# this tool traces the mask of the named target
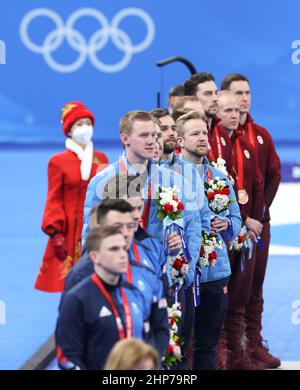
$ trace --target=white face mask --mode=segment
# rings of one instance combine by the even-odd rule
[[[71,137],[75,142],[83,145],[87,145],[91,140],[93,136],[93,126],[85,124],[82,125],[73,127],[71,133]]]

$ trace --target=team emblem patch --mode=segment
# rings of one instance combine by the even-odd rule
[[[258,134],[257,139],[260,144],[263,144],[264,143],[263,138],[259,135]]]
[[[228,293],[228,289],[226,285],[225,287],[224,285],[223,290],[224,295]]]
[[[133,311],[137,314],[141,313],[140,312],[138,307],[136,303],[134,302],[131,303],[131,304]]]
[[[145,286],[142,280],[138,280],[137,283],[137,287],[138,285],[139,290],[144,291],[145,290]]]
[[[244,152],[246,158],[249,159],[250,159],[250,155],[249,151],[245,149]]]
[[[221,139],[221,142],[223,146],[226,146],[226,142],[224,138],[223,137],[219,138]]]

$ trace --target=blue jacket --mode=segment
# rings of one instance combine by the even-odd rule
[[[226,242],[235,238],[239,233],[241,229],[241,224],[242,222],[239,208],[232,185],[226,176],[219,170],[209,165],[207,158],[204,158],[204,163],[199,166],[193,164],[187,160],[181,155],[179,159],[180,161],[181,169],[185,169],[187,164],[192,164],[198,171],[202,168],[205,181],[207,177],[207,168],[211,170],[213,180],[217,176],[223,179],[225,179],[230,189],[230,193],[229,198],[235,202],[230,204],[230,205],[227,213],[216,215],[208,206],[206,195],[205,197],[202,209],[200,211],[201,221],[205,231],[210,233],[210,220],[217,216],[220,219],[227,219],[229,224],[228,229],[217,236],[217,240],[222,241],[222,249],[217,249],[217,261],[215,266],[207,267],[200,267],[198,266],[201,271],[201,277],[200,282],[203,283],[219,280],[229,276],[231,273],[230,264],[228,256]],[[207,230],[207,224],[209,220],[209,227]]]
[[[154,200],[158,185],[165,187],[172,187],[176,186],[179,190],[178,196],[182,201],[185,207],[182,215],[184,222],[184,231],[187,244],[192,260],[191,260],[189,272],[185,276],[185,282],[188,287],[193,283],[195,271],[195,267],[197,262],[201,244],[198,232],[201,231],[201,225],[195,193],[192,192],[187,180],[177,173],[159,166],[151,161],[149,161],[148,168],[148,181],[145,187],[145,196],[147,197],[149,184],[151,180],[153,184],[152,200],[151,200],[147,232],[153,236],[158,238],[161,243],[163,243],[163,222],[157,218],[157,208]],[[119,160],[96,175],[91,181],[88,186],[84,208],[84,220],[82,237],[84,242],[88,230],[89,216],[92,208],[101,202],[104,188],[110,177],[120,172]],[[132,167],[128,164],[125,153],[120,157],[127,169],[129,174],[136,174]]]
[[[169,339],[169,331],[167,311],[164,305],[164,291],[161,277],[157,275],[155,266],[151,260],[156,257],[142,244],[138,242],[137,246],[141,261],[141,265],[135,260],[132,249],[129,250],[130,266],[132,279],[131,283],[140,290],[145,301],[145,305],[146,317],[149,321],[151,330],[148,335],[149,337],[148,341],[163,355],[168,345]],[[85,278],[94,272],[94,268],[93,264],[89,258],[86,251],[68,274],[65,281],[65,293],[71,289]],[[65,297],[64,292],[61,302],[60,308]],[[123,275],[124,282],[126,277]]]
[[[61,368],[66,369],[76,368],[91,370],[98,370],[102,369],[109,353],[116,342],[119,341],[119,335],[115,317],[109,304],[103,294],[89,276],[83,280],[66,294],[61,306],[55,334],[56,338],[58,359]],[[144,298],[140,291],[132,285],[127,283],[122,283],[131,310],[133,327],[133,337],[140,339],[144,339],[144,323],[147,317]],[[120,283],[117,287],[106,286],[111,296],[124,325],[125,320],[125,316],[120,293]]]

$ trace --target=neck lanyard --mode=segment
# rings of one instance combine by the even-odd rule
[[[222,158],[222,149],[220,135],[219,130],[217,126],[215,126],[213,130],[215,137],[217,145],[217,154],[218,152],[217,158],[220,158],[218,157]],[[208,151],[209,160],[216,162],[217,159],[216,159],[213,151],[212,148]]]
[[[247,130],[246,135],[254,149],[256,150],[257,146],[257,144],[254,130],[252,122],[248,119],[247,126]]]
[[[148,196],[147,200],[143,213],[141,220],[141,224],[142,228],[146,230],[148,225],[149,220],[149,216],[150,212],[152,195],[153,185],[153,180],[151,180],[148,186]],[[123,173],[127,173],[128,171],[123,161],[123,160],[120,159],[119,162],[119,167],[120,169]]]
[[[237,158],[237,185],[238,189],[244,189],[244,159],[242,149],[239,138],[236,138],[235,142]]]
[[[112,310],[115,317],[116,322],[120,339],[123,339],[132,337],[133,324],[132,317],[129,304],[123,288],[120,286],[120,291],[123,305],[125,314],[126,330],[124,328],[120,316],[112,299],[112,298],[106,289],[104,285],[95,272],[90,279],[95,283],[106,299],[111,307]]]
[[[142,264],[141,258],[136,244],[134,242],[132,245],[133,255],[134,253],[134,259],[138,264]],[[133,279],[132,276],[132,272],[130,263],[129,261],[128,268],[126,275],[126,281],[132,284]]]

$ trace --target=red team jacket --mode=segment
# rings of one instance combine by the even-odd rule
[[[209,129],[208,138],[211,149],[208,152],[208,157],[209,161],[216,161],[218,157],[223,158],[226,162],[227,171],[235,180],[235,173],[233,168],[232,153],[232,149],[231,142],[226,130],[219,124],[220,120],[216,115],[212,120],[211,129]]]
[[[251,116],[248,114],[246,124],[239,127],[238,131],[244,135],[255,149],[256,151],[260,170],[262,177],[264,189],[264,214],[263,221],[270,221],[269,209],[276,194],[278,189],[281,177],[280,170],[280,160],[276,152],[273,141],[268,131],[254,122]]]
[[[35,285],[36,289],[49,292],[62,292],[64,289],[64,280],[66,275],[70,269],[77,261],[81,255],[81,236],[83,220],[83,208],[86,194],[87,186],[101,164],[108,165],[108,160],[106,155],[98,151],[94,151],[93,163],[89,180],[85,181],[81,180],[80,167],[81,162],[75,153],[67,150],[51,157],[48,166],[48,193],[42,223],[42,229],[47,235],[51,235],[55,232],[61,232],[65,236],[67,251],[67,256],[65,260],[61,261],[55,257],[52,246],[49,239],[44,255],[38,276]]]
[[[248,216],[257,220],[261,221],[263,212],[263,182],[258,165],[256,153],[254,149],[245,136],[240,135],[236,132],[231,139],[233,158],[233,163],[236,174],[235,189],[240,208],[242,218],[244,222]],[[248,198],[243,201],[239,199],[239,191],[245,190]],[[239,162],[240,158],[243,161]],[[243,183],[241,182],[243,178]]]

